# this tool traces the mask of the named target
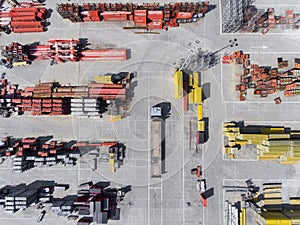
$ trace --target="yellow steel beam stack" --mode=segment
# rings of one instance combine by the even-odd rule
[[[256,214],[256,220],[258,224],[263,225],[292,225],[292,222],[290,218],[282,213],[283,212],[276,211],[278,212],[273,211],[269,211],[267,212],[263,212],[260,214]]]
[[[240,142],[240,140],[237,140],[236,137],[240,134],[240,130],[239,127],[236,127],[235,123],[224,123],[223,132],[225,137],[226,136],[228,138],[228,142],[229,141],[227,146],[225,146],[225,153],[230,157],[228,158],[233,159],[235,158],[234,154],[238,149],[237,144],[241,143]]]
[[[174,79],[175,91],[175,98],[178,99],[183,98],[183,72],[181,71],[176,71],[174,75]]]
[[[115,162],[114,157],[115,159],[115,154],[113,153],[109,153],[109,164],[111,173],[114,173],[115,171]]]
[[[102,76],[94,76],[94,81],[97,83],[108,84],[112,84],[111,77],[110,75],[106,75]]]
[[[265,128],[261,128],[261,133],[264,134],[282,134],[286,133],[284,131],[284,127],[269,127]]]
[[[239,216],[240,218],[239,217],[240,223],[240,225],[246,225],[246,208],[242,208]]]
[[[291,205],[300,205],[300,198],[298,197],[290,197],[290,200],[289,201]]]
[[[199,73],[195,72],[194,73],[189,75],[189,85],[190,89],[188,94],[189,100],[190,103],[197,104],[201,104],[202,102],[202,87],[200,87],[199,82]]]
[[[281,193],[282,191],[282,187],[281,183],[266,183],[264,184],[263,185],[263,199],[264,205],[269,205],[282,204],[282,197]]]
[[[197,72],[193,72],[193,88],[199,87],[200,86],[199,79],[199,73]]]

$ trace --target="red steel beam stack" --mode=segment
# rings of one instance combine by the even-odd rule
[[[89,97],[92,98],[97,98],[101,97],[102,98],[105,100],[113,100],[117,98],[124,100],[126,99],[126,89],[125,87],[124,89],[122,84],[106,84],[90,83],[89,85],[88,83],[89,89]]]
[[[130,12],[122,11],[105,11],[100,15],[102,16],[104,21],[125,21],[129,20],[129,15],[131,15],[131,13]]]
[[[47,12],[46,8],[30,7],[15,7],[10,11],[9,15],[11,19],[10,23],[10,27],[11,27],[13,32],[17,33],[38,32],[44,32],[45,28],[43,22],[45,20]]]
[[[35,60],[47,60],[51,59],[51,45],[40,45],[36,46],[29,46],[29,53],[34,59]]]
[[[81,53],[81,55],[80,60],[83,61],[100,60],[98,61],[122,61],[127,59],[126,50],[127,49],[104,49],[100,50],[83,50]]]
[[[22,97],[31,97],[31,99],[22,99],[22,104],[18,105],[17,103],[17,106],[21,108],[21,111],[30,111],[32,115],[66,115],[70,114],[70,107],[71,107],[69,99],[59,99],[53,98],[52,93],[53,93],[54,83],[40,83],[42,84],[38,84],[34,87],[25,88],[24,92],[20,93]]]

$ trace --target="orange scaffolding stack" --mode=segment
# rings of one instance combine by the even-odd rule
[[[278,91],[284,91],[284,96],[288,97],[300,94],[300,84],[299,80],[300,74],[300,59],[295,58],[294,68],[289,70],[284,71],[283,69],[287,68],[289,62],[280,57],[277,58],[278,66],[277,68],[273,68],[269,66],[260,66],[256,64],[250,64],[250,54],[244,54],[243,51],[236,51],[238,52],[233,52],[230,56],[226,55],[223,58],[222,63],[227,64],[234,63],[243,65],[244,70],[243,74],[239,74],[240,78],[240,83],[236,85],[236,90],[240,92],[240,100],[242,101],[246,100],[247,90],[248,89],[254,88],[254,94],[262,97],[266,97],[270,94],[274,94]],[[281,101],[281,99],[276,98],[275,103],[279,104]]]

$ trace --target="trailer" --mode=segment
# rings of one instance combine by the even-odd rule
[[[153,106],[155,107],[151,107],[151,152],[151,177],[160,177],[163,172],[163,168],[164,168],[163,164],[162,155],[162,150],[163,152],[162,145],[164,140],[163,131],[164,125],[164,121],[162,117],[162,111],[161,107],[159,107]]]

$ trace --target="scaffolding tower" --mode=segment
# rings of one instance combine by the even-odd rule
[[[244,15],[248,8],[255,0],[221,0],[222,23],[222,32],[225,33],[230,33],[237,32],[242,26],[244,22]]]

